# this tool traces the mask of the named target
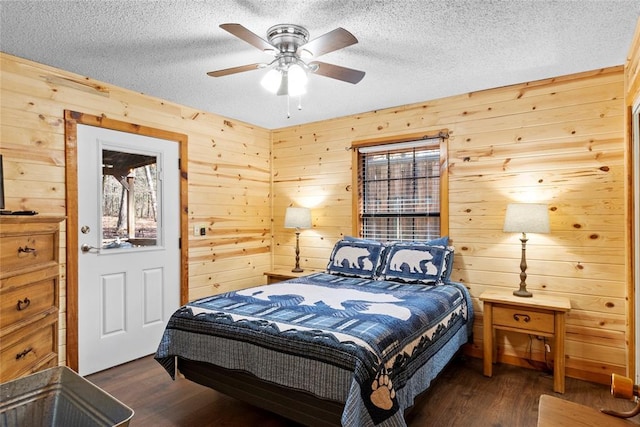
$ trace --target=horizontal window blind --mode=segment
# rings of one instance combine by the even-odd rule
[[[366,238],[386,241],[397,240],[424,240],[440,236],[440,138],[413,141],[359,149],[359,164],[361,235]]]

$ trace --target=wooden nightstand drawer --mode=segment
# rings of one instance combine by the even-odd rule
[[[55,336],[57,333],[56,313],[50,315],[46,325],[40,324],[33,324],[28,327],[23,328],[13,334],[5,336],[1,339],[5,342],[0,353],[0,382],[4,382],[38,370],[44,365],[53,366],[57,365],[57,355],[55,345]]]
[[[541,332],[553,334],[554,330],[554,313],[547,311],[539,311],[527,308],[516,308],[509,306],[502,306],[496,303],[493,307],[493,323],[494,327],[498,327],[502,326],[519,329],[526,329],[535,332]]]

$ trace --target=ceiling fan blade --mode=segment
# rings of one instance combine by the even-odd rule
[[[263,39],[240,24],[234,23],[226,23],[220,25],[220,27],[235,36],[263,51],[276,53],[278,49]]]
[[[298,52],[307,51],[311,53],[313,57],[318,57],[324,54],[352,45],[358,43],[358,40],[348,31],[340,27],[322,35],[299,47]]]
[[[237,73],[254,70],[259,68],[265,64],[259,63],[253,63],[255,64],[250,64],[224,69],[208,72],[207,75],[214,77],[219,77]]]
[[[316,61],[309,63],[309,66],[318,65],[318,69],[313,73],[354,84],[360,82],[365,75],[365,72],[332,64]]]

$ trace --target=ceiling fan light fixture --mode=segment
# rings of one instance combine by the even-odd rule
[[[264,76],[261,80],[261,84],[263,88],[264,88],[271,93],[275,94],[278,92],[282,82],[282,75],[280,71],[276,69],[270,69]]]
[[[288,69],[288,94],[291,96],[297,96],[306,93],[306,86],[308,79],[307,73],[305,71],[300,65],[296,64],[292,64]]]
[[[214,71],[206,73],[212,77],[219,77],[251,70],[268,68],[261,80],[261,84],[269,93],[287,96],[287,112],[289,118],[289,98],[293,96],[299,98],[298,109],[301,109],[300,98],[305,93],[309,74],[311,73],[354,84],[358,83],[366,74],[361,71],[328,63],[315,61],[307,64],[306,59],[317,57],[354,44],[359,42],[351,33],[342,28],[337,28],[314,39],[309,42],[309,32],[302,26],[291,24],[278,24],[268,29],[266,40],[239,24],[233,23],[226,23],[219,26],[224,30],[266,53],[276,56],[270,63],[258,63]]]
[[[288,87],[289,89],[288,80],[288,74],[286,70],[280,70],[281,75],[281,79],[279,87],[276,93],[276,95],[280,96],[283,95],[288,95]]]

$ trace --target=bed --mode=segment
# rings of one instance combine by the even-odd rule
[[[468,340],[472,332],[473,311],[469,293],[463,285],[449,281],[454,251],[444,240],[388,244],[367,240],[348,238],[337,242],[332,252],[326,272],[316,273],[282,282],[215,295],[190,302],[176,311],[169,320],[155,356],[173,379],[178,371],[188,379],[285,416],[306,425],[381,426],[405,426],[404,413]]]

